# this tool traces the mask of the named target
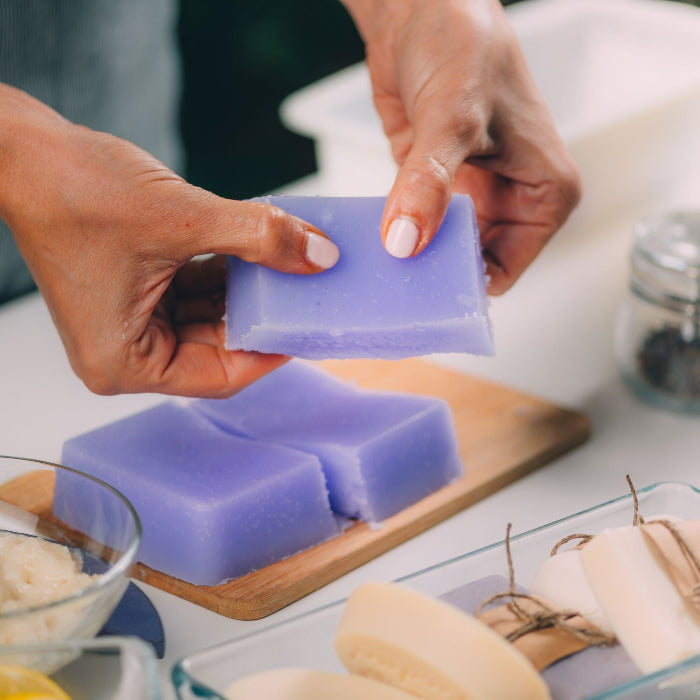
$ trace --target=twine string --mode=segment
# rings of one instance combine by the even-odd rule
[[[689,603],[696,607],[700,607],[700,560],[696,554],[673,523],[665,519],[660,519],[654,521],[665,527],[672,536],[679,548],[683,556],[689,565],[697,581],[685,595]],[[639,508],[637,494],[629,474],[627,474],[626,478],[632,494],[634,505],[634,510],[633,525],[640,525],[645,524],[645,520],[639,513]]]
[[[639,504],[637,495],[636,490],[629,474],[626,474],[626,479],[632,496],[634,509],[633,512],[633,526],[644,524],[644,518],[640,515],[639,510]]]
[[[700,560],[695,552],[682,535],[676,526],[671,521],[664,519],[651,521],[657,523],[665,527],[673,537],[683,556],[689,565],[697,581],[689,590],[686,595],[688,602],[695,607],[700,607]]]
[[[514,569],[510,540],[512,524],[508,523],[506,531],[505,543],[509,580],[509,589],[505,592],[497,593],[482,601],[474,612],[477,616],[488,606],[499,601],[507,600],[507,606],[522,623],[519,627],[509,633],[505,638],[511,642],[531,632],[551,628],[558,628],[589,645],[604,646],[616,642],[616,637],[595,627],[583,628],[568,622],[573,618],[580,616],[578,611],[567,609],[555,610],[538,597],[516,591]],[[700,607],[700,559],[688,544],[673,523],[667,520],[657,520],[670,532],[684,556],[693,569],[698,581],[690,590],[688,597],[691,604]],[[554,556],[563,545],[575,540],[580,540],[576,547],[583,547],[594,537],[590,534],[576,533],[567,536],[558,541],[551,550],[550,556]],[[639,503],[635,487],[629,474],[625,476],[633,501],[633,527],[646,523],[639,511]],[[533,609],[527,610],[520,602],[526,600]]]
[[[560,547],[569,542],[578,539],[582,541],[576,546],[580,548],[585,545],[589,541],[594,537],[589,534],[576,534],[572,534],[565,537],[560,540],[555,544],[550,553],[550,556],[554,556],[558,551]]]
[[[578,549],[586,545],[593,537],[594,535],[577,533],[569,535],[563,538],[556,543],[550,552],[550,556],[554,556],[562,546],[573,540],[581,540],[576,546]],[[644,519],[639,512],[639,503],[635,487],[629,474],[626,474],[626,480],[628,484],[633,501],[633,526],[644,524]],[[700,588],[697,594],[700,595]]]
[[[615,637],[604,632],[595,627],[589,628],[582,628],[567,622],[573,618],[579,616],[578,611],[566,609],[555,610],[549,606],[542,600],[529,594],[519,593],[515,589],[514,567],[510,543],[511,523],[508,523],[506,533],[505,544],[509,576],[509,591],[492,595],[480,603],[474,614],[478,615],[489,605],[500,600],[508,600],[507,606],[523,623],[504,637],[511,642],[531,632],[552,628],[557,628],[590,645],[609,645],[615,641]],[[525,600],[535,606],[535,610],[526,610],[519,602]]]

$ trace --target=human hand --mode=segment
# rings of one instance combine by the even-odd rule
[[[189,184],[141,149],[126,141],[74,125],[20,91],[0,85],[0,167],[4,175],[0,188],[0,215],[7,222],[49,308],[75,373],[96,393],[155,392],[186,396],[221,397],[233,394],[286,361],[286,357],[225,349],[223,324],[225,268],[223,255],[233,255],[286,272],[310,274],[334,265],[339,251],[318,229],[269,205],[225,200]],[[215,257],[192,258],[213,252]]]
[[[508,290],[569,215],[581,197],[578,171],[558,136],[555,127],[530,74],[499,0],[343,0],[365,41],[374,102],[400,168],[383,215],[382,235],[386,248],[398,257],[407,257],[423,250],[438,230],[453,190],[470,194],[475,204],[492,295]]]

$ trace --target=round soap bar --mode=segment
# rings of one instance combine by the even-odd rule
[[[545,700],[551,698],[546,684],[528,659],[503,638],[482,622],[446,603],[395,584],[367,583],[357,588],[349,598],[336,634],[335,648],[343,664],[353,673],[394,685],[423,700],[465,700],[487,698],[491,700]]]
[[[415,697],[389,685],[361,677],[347,674],[292,668],[285,668],[249,675],[235,682],[225,691],[225,697],[229,700],[397,700],[415,700]]]

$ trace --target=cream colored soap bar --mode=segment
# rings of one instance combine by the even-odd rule
[[[528,588],[530,593],[535,594],[563,608],[577,611],[580,615],[588,620],[604,632],[615,634],[610,621],[602,609],[586,578],[580,559],[582,549],[572,548],[558,553],[544,561],[537,570]]]
[[[590,585],[620,642],[642,672],[649,673],[700,652],[700,618],[679,594],[664,568],[651,551],[640,527],[631,526],[600,531],[581,551],[581,564]]]
[[[394,685],[423,700],[470,699],[509,700],[543,700],[551,697],[546,685],[528,659],[483,623],[448,604],[395,584],[369,583],[357,588],[348,599],[335,639],[336,650],[345,667],[353,673]]]
[[[391,686],[358,676],[338,673],[292,668],[284,668],[250,675],[235,682],[225,691],[225,697],[229,700],[416,700],[415,697]]]

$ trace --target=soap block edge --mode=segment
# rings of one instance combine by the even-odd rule
[[[279,323],[275,331],[259,323],[250,325],[244,333],[240,333],[235,342],[231,339],[230,315],[227,308],[225,341],[227,349],[273,353],[283,352],[306,360],[319,360],[332,358],[399,359],[424,356],[438,353],[463,353],[490,357],[495,354],[493,326],[490,314],[490,304],[486,288],[486,269],[473,200],[469,194],[455,193],[450,200],[446,214],[446,219],[452,210],[465,206],[472,233],[469,237],[474,249],[472,258],[474,262],[473,277],[476,284],[471,296],[475,297],[478,313],[465,314],[463,320],[469,323],[469,329],[463,330],[462,334],[476,333],[479,337],[476,343],[472,342],[447,346],[438,350],[432,347],[414,349],[403,346],[388,350],[381,348],[375,351],[355,342],[348,348],[339,349],[336,337],[324,331],[315,331],[325,342],[319,347],[301,348],[297,329],[289,330],[290,338],[283,342],[284,328]],[[280,194],[270,194],[248,200],[275,206],[280,200],[315,199],[310,197]],[[315,197],[320,200],[348,200],[348,196]],[[357,199],[386,201],[386,197],[380,196],[357,197]],[[237,266],[255,265],[238,260]],[[268,338],[259,337],[265,331]],[[440,328],[438,323],[432,332]]]
[[[365,450],[385,444],[390,445],[403,434],[413,434],[422,425],[434,435],[436,430],[442,429],[447,440],[440,472],[435,474],[435,479],[429,484],[425,479],[418,483],[409,496],[389,509],[378,509],[376,500],[369,499],[367,508],[374,514],[364,518],[371,526],[375,526],[464,477],[467,471],[461,452],[453,414],[448,402],[442,398],[408,394],[412,397],[426,400],[424,408],[395,426],[391,433],[385,432],[360,449]],[[402,462],[390,470],[400,477],[406,463]],[[374,392],[389,397],[403,392]],[[360,458],[360,465],[366,465],[367,461]]]

